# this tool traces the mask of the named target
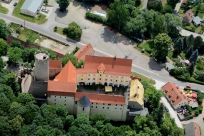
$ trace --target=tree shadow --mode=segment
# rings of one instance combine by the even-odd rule
[[[110,42],[116,44],[122,43],[122,44],[127,46],[128,45],[133,45],[136,43],[127,37],[123,35],[118,32],[114,32],[116,31],[110,29],[110,27],[106,26],[104,28],[104,33],[101,34],[101,38],[103,38],[104,42]]]
[[[150,58],[148,63],[149,67],[151,70],[160,71],[163,69],[157,62],[156,63],[154,59]]]
[[[62,18],[66,16],[67,16],[68,12],[67,8],[65,12],[61,12],[59,8],[56,8],[55,13],[57,17]]]

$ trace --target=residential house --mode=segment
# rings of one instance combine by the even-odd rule
[[[193,17],[193,23],[195,26],[199,26],[201,24],[202,20],[200,17],[196,16],[197,17]]]
[[[161,88],[165,95],[167,99],[170,103],[174,109],[176,109],[180,108],[180,107],[188,104],[188,102],[187,97],[183,95],[181,90],[179,89],[180,88],[173,83],[169,82],[167,83]]]
[[[186,11],[186,13],[184,14],[182,22],[183,22],[189,25],[192,23],[193,17],[193,13],[192,9],[188,9],[190,10]]]
[[[94,51],[94,50],[91,44],[89,42],[89,44],[82,46],[74,55],[77,59],[79,63],[80,60],[84,60],[86,55],[93,55]]]
[[[9,3],[13,0],[0,0],[7,3]]]
[[[21,13],[24,14],[35,17],[39,12],[41,7],[42,7],[44,0],[26,0],[21,8]]]
[[[200,128],[198,124],[194,122],[192,122],[190,123],[185,125],[185,136],[201,136],[200,132]]]

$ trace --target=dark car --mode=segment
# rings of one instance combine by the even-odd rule
[[[182,112],[182,109],[178,109],[180,110],[177,110],[177,114],[178,113]]]
[[[16,6],[17,4],[17,2],[14,2],[13,6]]]
[[[166,106],[165,108],[168,113],[169,111],[169,110]]]

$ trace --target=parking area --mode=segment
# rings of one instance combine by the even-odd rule
[[[8,14],[11,15],[12,15],[13,9],[15,8],[14,3],[18,3],[19,0],[13,0],[9,3],[8,3],[0,1],[0,2],[2,6],[7,8],[9,10]]]
[[[40,13],[44,15],[48,18],[49,18],[52,12],[53,8],[53,7],[43,5],[40,10]]]

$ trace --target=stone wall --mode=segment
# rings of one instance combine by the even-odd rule
[[[47,82],[41,81],[32,81],[28,92],[32,94],[35,98],[47,98],[47,84],[48,86]]]

